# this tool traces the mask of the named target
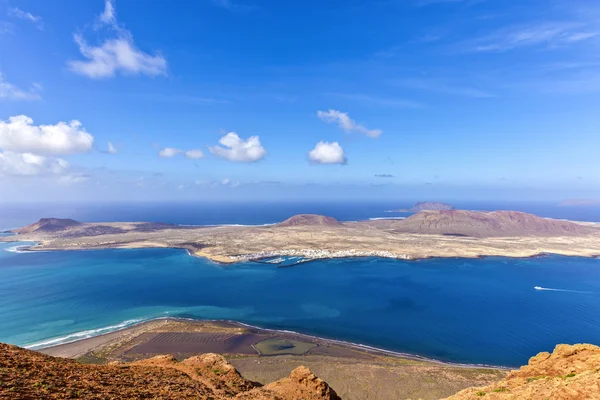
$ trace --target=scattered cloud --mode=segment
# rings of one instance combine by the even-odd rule
[[[238,162],[255,162],[264,158],[267,153],[265,149],[262,145],[258,136],[253,136],[246,140],[241,139],[235,132],[229,132],[218,141],[221,146],[215,146],[209,147],[209,151],[213,154],[231,161]]]
[[[350,118],[348,114],[337,110],[331,109],[327,111],[318,111],[317,116],[323,121],[329,123],[337,123],[341,129],[348,133],[353,132],[364,134],[372,138],[378,138],[382,133],[382,131],[378,129],[371,130],[362,125],[359,124]]]
[[[326,95],[333,96],[345,99],[378,106],[397,108],[417,108],[422,107],[422,104],[410,100],[381,97],[363,94],[335,93],[326,93]]]
[[[88,152],[92,148],[94,137],[83,128],[81,122],[74,120],[68,123],[60,122],[54,125],[33,125],[33,120],[24,115],[10,117],[7,122],[0,120],[0,149],[21,153],[47,154],[56,155],[62,155]]]
[[[63,175],[59,177],[58,182],[59,184],[64,185],[72,185],[81,183],[89,180],[91,176],[88,174],[66,174],[68,175]]]
[[[131,33],[117,25],[115,8],[111,0],[106,0],[105,9],[98,19],[101,24],[109,25],[116,37],[107,39],[98,46],[89,45],[81,34],[74,34],[74,40],[78,45],[79,49],[85,60],[72,60],[67,62],[68,68],[74,72],[95,79],[114,77],[118,73],[129,75],[141,75],[155,76],[167,74],[167,61],[162,55],[145,53],[136,47]]]
[[[42,87],[37,84],[32,84],[30,90],[25,90],[21,89],[5,80],[4,75],[0,72],[0,99],[23,101],[32,101],[41,99],[41,94],[40,96],[39,91]]]
[[[204,157],[204,153],[201,150],[197,149],[191,149],[193,150],[189,150],[184,153],[185,157],[189,159],[200,159]]]
[[[183,151],[179,149],[167,147],[159,151],[158,155],[163,158],[171,158],[179,154],[183,153]]]
[[[440,81],[419,79],[409,79],[411,80],[394,81],[396,85],[417,90],[460,96],[475,98],[493,98],[497,96],[494,94],[477,88],[465,86],[458,86],[450,85]]]
[[[31,13],[27,12],[15,7],[9,10],[9,15],[24,20],[28,21],[34,24],[37,29],[43,30],[43,22],[42,18]]]
[[[114,4],[112,0],[105,0],[105,8],[101,15],[99,17],[99,21],[101,24],[110,25],[116,25],[116,12]]]
[[[550,48],[566,46],[596,38],[600,35],[600,31],[595,23],[589,24],[583,21],[552,22],[548,21],[525,24],[515,25],[500,29],[488,35],[468,40],[460,44],[463,51],[476,52],[502,52],[521,48],[539,46]]]
[[[69,167],[68,162],[60,158],[47,157],[29,153],[17,153],[9,151],[0,152],[0,173],[4,175],[23,176],[58,175],[66,171]]]
[[[342,148],[337,141],[332,143],[321,141],[315,146],[315,148],[309,152],[309,159],[312,163],[321,164],[337,164],[344,165],[347,163],[347,159]]]
[[[197,185],[202,186],[206,186],[217,187],[222,186],[234,188],[239,186],[242,184],[238,181],[234,181],[228,178],[223,179],[219,181],[211,180],[196,180],[194,183]]]
[[[197,149],[192,149],[187,151],[176,148],[168,147],[161,149],[158,153],[160,157],[165,158],[171,158],[181,154],[183,154],[186,158],[194,160],[203,158],[204,154],[201,150]]]
[[[378,178],[394,178],[395,176],[391,174],[375,174],[374,176]]]
[[[114,146],[112,142],[109,141],[108,144],[107,152],[110,154],[116,154],[118,152],[116,147]]]
[[[223,179],[222,179],[220,183],[221,186],[225,186],[234,188],[240,186],[240,182],[238,181],[232,181],[231,179],[227,178]]]

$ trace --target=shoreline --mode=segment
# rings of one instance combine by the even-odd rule
[[[428,363],[452,367],[506,370],[514,369],[514,366],[504,366],[470,363],[463,363],[440,360],[419,355],[395,351],[343,340],[322,337],[289,330],[283,330],[267,328],[227,319],[210,319],[175,317],[158,317],[145,320],[138,320],[127,325],[123,325],[126,321],[106,327],[72,333],[63,337],[76,335],[83,332],[98,331],[114,327],[114,330],[62,343],[38,347],[35,343],[25,346],[19,346],[27,349],[44,353],[49,351],[74,347],[82,347],[86,348],[73,356],[76,357],[100,347],[113,339],[126,335],[132,331],[159,321],[192,322],[202,322],[232,325],[232,327],[253,329],[261,333],[267,333],[285,336],[288,335],[314,342],[340,347],[373,355]],[[43,340],[37,343],[41,344],[54,340],[60,340],[61,338]],[[98,345],[82,346],[86,342],[98,342]],[[103,343],[102,338],[108,339]],[[260,355],[266,358],[271,356]]]
[[[426,260],[462,259],[472,260],[492,258],[527,259],[553,256],[568,257],[577,257],[591,259],[600,259],[600,254],[568,254],[556,252],[539,251],[521,255],[515,254],[488,254],[466,255],[457,256],[453,255],[444,256],[440,255],[416,257],[412,257],[404,254],[400,255],[385,251],[379,251],[367,252],[350,250],[346,251],[315,250],[311,249],[297,250],[282,250],[252,254],[229,256],[214,255],[201,251],[179,246],[164,246],[153,243],[130,243],[123,246],[105,246],[72,248],[32,247],[39,246],[41,242],[16,240],[12,241],[5,240],[0,243],[33,243],[28,245],[14,246],[3,251],[21,254],[40,252],[55,252],[108,250],[125,249],[123,250],[159,249],[182,250],[192,257],[205,259],[218,265],[231,265],[246,262],[254,262],[262,264],[271,264],[280,268],[287,268],[315,261],[319,261],[367,258],[375,258],[414,262]],[[305,257],[300,261],[290,265],[280,266],[276,263],[263,262],[264,259],[278,257]],[[326,256],[318,257],[305,256],[312,252],[334,253]],[[336,255],[339,253],[348,253],[341,255]],[[390,253],[384,256],[383,253]]]

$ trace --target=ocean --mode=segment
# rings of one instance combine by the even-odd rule
[[[526,259],[495,258],[475,259],[438,259],[411,261],[372,258],[320,260],[289,268],[249,262],[228,266],[219,266],[207,260],[189,256],[185,251],[172,249],[107,250],[24,253],[15,252],[13,244],[0,244],[0,341],[34,348],[71,341],[115,330],[145,320],[169,316],[234,320],[266,328],[289,330],[457,363],[515,366],[522,364],[539,351],[551,351],[557,343],[600,343],[600,260],[574,257],[550,256]],[[10,213],[3,212],[0,227],[19,226],[45,216],[69,217],[84,221],[138,220],[194,224],[260,224],[276,222],[300,212],[313,212],[331,215],[341,220],[356,220],[400,215],[384,212],[410,204],[314,204],[211,205],[185,204],[167,209],[160,204],[85,207],[53,206],[15,206]],[[594,221],[600,220],[595,209],[533,205],[522,204],[518,209],[552,217]],[[470,209],[510,208],[470,204]],[[535,285],[550,290],[535,290]]]
[[[401,202],[384,201],[374,202],[330,202],[197,202],[159,203],[155,202],[139,203],[108,203],[86,204],[78,203],[44,204],[34,203],[0,204],[0,231],[30,224],[43,217],[71,218],[83,222],[157,222],[196,225],[237,224],[246,225],[256,225],[280,222],[296,214],[309,213],[327,215],[342,221],[365,220],[370,218],[407,217],[410,213],[388,213],[389,210],[410,208],[414,202],[405,201]],[[600,206],[580,207],[560,207],[556,203],[524,202],[449,202],[457,208],[471,210],[514,210],[532,213],[544,217],[581,221],[600,222]]]

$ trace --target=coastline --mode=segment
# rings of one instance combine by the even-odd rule
[[[304,263],[322,260],[322,261],[340,259],[375,258],[400,260],[405,261],[417,261],[433,259],[465,259],[469,260],[490,258],[495,257],[515,259],[525,259],[552,256],[575,257],[600,259],[600,253],[590,253],[563,251],[528,251],[487,254],[486,253],[453,255],[427,255],[415,257],[404,254],[397,254],[385,251],[357,251],[353,250],[333,251],[322,249],[280,250],[250,254],[233,255],[229,256],[215,255],[205,251],[192,249],[185,246],[170,246],[157,243],[144,242],[119,245],[111,245],[92,247],[66,248],[60,247],[45,247],[41,241],[2,240],[0,243],[31,243],[12,247],[4,251],[19,253],[62,251],[87,251],[121,249],[161,249],[184,250],[189,256],[205,259],[219,265],[231,265],[244,262],[257,262],[275,265],[279,264],[262,262],[264,259],[280,257],[302,257],[302,260],[291,265],[280,266],[281,269],[300,265]],[[314,256],[315,253],[321,253],[321,256]]]
[[[264,334],[272,334],[281,337],[289,337],[298,338],[321,345],[339,347],[375,356],[380,356],[403,360],[407,360],[451,367],[505,370],[511,370],[514,366],[502,366],[481,364],[459,363],[431,358],[414,354],[399,352],[362,344],[348,341],[317,336],[294,331],[266,328],[233,320],[222,320],[176,317],[158,317],[146,320],[140,320],[111,331],[88,337],[53,345],[37,347],[36,343],[22,347],[55,356],[71,358],[76,358],[106,345],[113,341],[129,335],[133,333],[138,335],[147,327],[159,322],[208,323],[224,325],[230,327],[248,329]],[[44,343],[61,338],[43,340],[37,343]],[[96,332],[107,328],[96,328]],[[78,335],[73,333],[64,337]],[[116,327],[125,323],[112,325]]]

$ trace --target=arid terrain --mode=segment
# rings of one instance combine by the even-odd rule
[[[282,332],[250,328],[239,324],[219,321],[193,321],[173,319],[164,319],[143,323],[124,330],[42,350],[47,355],[72,358],[87,364],[108,364],[116,362],[133,363],[166,354],[172,355],[178,360],[189,359],[199,354],[220,353],[245,378],[265,385],[288,377],[292,371],[304,365],[330,385],[342,399],[355,400],[438,399],[474,385],[487,385],[504,377],[508,371],[499,369],[459,366],[369,350],[319,338]]]
[[[264,226],[228,226],[194,227],[155,223],[79,223],[72,220],[44,219],[35,224],[14,231],[18,236],[0,237],[1,241],[33,241],[38,243],[31,250],[67,250],[117,248],[170,247],[188,249],[191,254],[224,263],[278,256],[296,256],[311,259],[341,257],[373,256],[406,259],[418,259],[432,257],[467,257],[494,256],[527,257],[548,253],[572,256],[596,256],[600,254],[600,227],[596,224],[549,219],[514,211],[479,212],[473,211],[448,210],[444,211],[422,211],[404,220],[379,220],[342,223],[330,217],[314,215],[297,215],[279,224]]]
[[[572,345],[557,345],[553,353],[543,352],[531,358],[528,364],[516,371],[512,371],[505,379],[483,387],[477,387],[466,389],[447,399],[448,400],[484,399],[499,400],[540,399],[565,400],[592,400],[600,398],[600,347],[587,344]]]
[[[234,324],[220,322],[169,320],[150,321],[122,331],[43,350],[44,354],[0,343],[0,399],[123,399],[226,399],[287,400],[354,399],[359,400],[437,399],[445,397],[449,400],[486,399],[510,400],[525,399],[585,400],[599,399],[600,390],[600,348],[592,345],[558,345],[553,353],[541,353],[531,358],[527,366],[515,371],[459,366],[367,352],[317,340],[304,348],[305,354],[281,355],[235,353],[242,348],[230,343],[232,336],[255,336],[249,341],[279,340],[282,345],[279,350],[289,349],[310,338],[281,336],[269,331],[253,330]],[[225,342],[233,352],[220,355],[203,350],[222,349]]]

